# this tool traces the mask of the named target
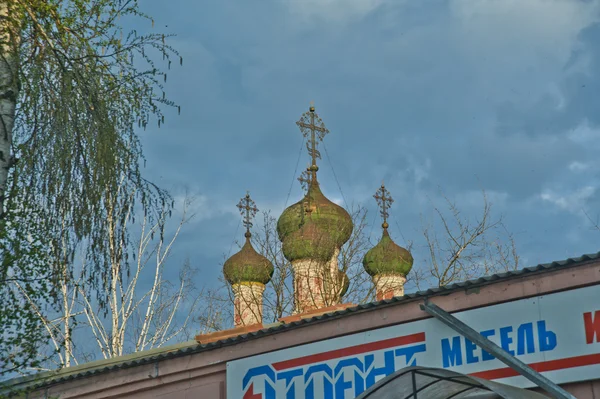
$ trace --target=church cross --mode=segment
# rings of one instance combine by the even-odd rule
[[[255,203],[251,198],[249,192],[247,192],[246,196],[240,200],[237,206],[239,208],[240,212],[243,217],[243,223],[246,228],[246,232],[245,237],[249,238],[251,234],[249,229],[253,226],[252,221],[258,211],[258,209],[255,204]]]
[[[301,175],[298,179],[298,180],[301,184],[302,188],[306,191],[310,185],[311,181],[311,172],[310,165]]]
[[[387,219],[389,216],[388,210],[394,201],[391,196],[389,192],[385,187],[383,182],[380,188],[379,188],[374,196],[380,208],[380,213],[383,219],[382,227],[386,230],[388,226]]]
[[[311,178],[315,181],[318,168],[316,163],[317,158],[321,158],[320,152],[317,149],[318,141],[322,141],[325,135],[329,133],[322,120],[315,112],[315,108],[313,102],[311,102],[309,112],[305,112],[296,123],[305,138],[308,138],[307,144],[307,148],[311,157],[312,164],[311,165]]]

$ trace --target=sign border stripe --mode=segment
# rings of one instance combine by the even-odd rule
[[[545,372],[592,365],[600,364],[600,353],[592,354],[546,361],[528,364],[530,367],[539,372]],[[491,380],[519,376],[521,375],[510,367],[502,368],[477,372],[469,374],[471,376]]]
[[[425,342],[425,332],[422,332],[414,334],[363,344],[353,346],[306,356],[278,362],[271,365],[278,371],[301,366],[309,364],[322,362],[338,358],[356,355],[359,354],[369,352],[400,346],[418,343]]]

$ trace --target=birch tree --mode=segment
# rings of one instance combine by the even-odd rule
[[[104,358],[120,356],[126,352],[135,352],[160,347],[186,332],[191,320],[193,320],[198,300],[194,295],[194,272],[188,261],[180,268],[177,282],[173,284],[165,276],[165,264],[182,227],[190,219],[187,213],[188,203],[184,200],[182,218],[169,239],[163,232],[169,213],[164,209],[154,223],[148,223],[148,217],[143,217],[139,239],[134,248],[135,267],[127,270],[123,255],[128,250],[127,245],[118,234],[110,233],[112,261],[108,287],[108,311],[103,314],[88,287],[82,285],[78,286],[78,291],[87,323]],[[150,288],[142,289],[140,281],[144,275],[151,278]],[[126,338],[133,343],[127,349]],[[187,311],[180,314],[185,306]],[[108,231],[119,231],[115,228]]]
[[[41,324],[38,315],[40,311],[45,311],[41,304],[46,303],[52,304],[52,294],[55,290],[52,280],[55,275],[47,266],[50,261],[50,252],[45,244],[45,238],[43,232],[47,230],[46,221],[43,217],[43,212],[31,204],[24,203],[20,207],[13,204],[9,215],[5,220],[7,230],[0,230],[0,267],[7,272],[0,282],[0,325],[2,329],[0,336],[0,377],[26,366],[34,368],[39,366],[43,360],[37,357],[38,344],[46,340],[46,332]],[[26,297],[35,300],[29,302]]]
[[[418,289],[424,289],[434,286],[440,287],[455,283],[477,278],[486,275],[515,270],[520,267],[520,261],[514,237],[503,224],[502,217],[493,218],[492,206],[485,192],[482,192],[482,207],[477,217],[471,217],[464,215],[455,202],[442,194],[446,208],[434,207],[433,212],[434,217],[428,221],[422,217],[422,232],[425,242],[424,246],[427,254],[427,268],[416,268],[413,280]]]
[[[194,284],[196,270],[187,262],[177,269],[178,275],[175,279],[166,277],[167,262],[180,231],[193,215],[188,215],[189,200],[184,200],[182,216],[177,226],[171,229],[165,228],[170,216],[168,210],[163,210],[152,224],[147,216],[138,224],[139,238],[130,242],[123,239],[123,228],[116,225],[119,221],[128,224],[128,218],[117,215],[131,213],[130,203],[125,202],[125,208],[113,202],[111,225],[109,231],[112,264],[105,295],[109,300],[105,308],[100,307],[95,290],[85,279],[87,264],[85,256],[79,258],[82,264],[69,266],[57,281],[60,310],[50,317],[43,312],[23,288],[20,282],[13,283],[33,309],[49,338],[50,346],[42,349],[41,357],[49,360],[23,371],[48,370],[75,365],[98,357],[109,358],[139,351],[155,348],[187,338],[192,334],[189,328],[195,319],[200,297]],[[76,269],[76,278],[67,276],[67,269]],[[130,267],[125,264],[126,253],[134,261]],[[165,230],[172,231],[167,237]]]
[[[19,50],[21,39],[21,24],[20,18],[16,16],[14,4],[8,1],[1,1],[0,7],[0,123],[0,214],[4,214],[4,204],[7,187],[9,170],[14,166],[15,160],[12,149],[13,130],[19,90],[18,80]]]
[[[592,230],[597,231],[595,232],[600,232],[600,215],[596,215],[595,219],[591,216],[589,212],[584,209],[583,212],[586,217],[590,223],[591,225]]]
[[[135,199],[149,214],[170,204],[169,195],[143,178],[141,172],[143,157],[137,131],[151,123],[164,124],[163,108],[176,106],[166,95],[163,89],[172,60],[183,63],[177,52],[166,43],[167,35],[153,31],[153,20],[142,13],[136,0],[0,0],[0,298],[6,310],[0,311],[0,325],[5,333],[0,336],[0,375],[11,370],[2,362],[12,353],[12,364],[33,365],[37,351],[34,343],[40,341],[42,329],[35,308],[22,298],[22,291],[10,282],[17,281],[40,310],[50,305],[58,306],[59,285],[54,283],[63,277],[64,262],[52,262],[52,247],[57,241],[65,244],[67,257],[74,258],[78,243],[85,242],[88,247],[85,282],[95,287],[99,306],[107,305],[106,291],[111,267],[110,251],[104,238],[110,228],[104,204],[108,193],[116,191],[123,177],[127,186],[137,189]],[[123,19],[137,25],[137,29],[127,29],[120,24]],[[71,271],[67,269],[67,278],[73,278]]]

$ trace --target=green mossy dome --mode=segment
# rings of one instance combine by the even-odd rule
[[[399,274],[405,276],[409,273],[412,268],[413,262],[413,258],[409,251],[394,243],[390,237],[386,229],[384,229],[383,235],[379,243],[366,253],[363,260],[363,265],[367,273],[372,276],[384,274]]]
[[[295,231],[289,234],[283,241],[282,250],[285,257],[290,261],[305,259],[324,261],[329,261],[332,257],[335,251],[335,244],[331,239],[328,234],[321,229],[316,223],[309,219],[305,224]]]
[[[226,279],[230,284],[236,284],[246,282],[255,282],[265,284],[269,282],[274,272],[274,268],[271,262],[266,258],[256,252],[250,242],[248,237],[245,243],[241,250],[232,256],[224,263],[223,272]]]
[[[279,237],[282,242],[286,241],[290,235],[300,229],[304,220],[308,217],[312,221],[331,238],[334,243],[335,247],[339,248],[350,239],[353,228],[352,218],[345,209],[326,198],[320,190],[318,183],[310,185],[309,189],[305,197],[300,201],[285,209],[278,221],[277,226]],[[311,209],[310,216],[305,215],[305,204],[309,204]]]

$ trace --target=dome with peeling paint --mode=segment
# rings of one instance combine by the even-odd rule
[[[349,288],[350,282],[350,281],[346,273],[340,270],[339,269],[338,274],[339,282],[341,286],[340,298],[342,298],[347,292]]]
[[[327,235],[335,247],[339,248],[350,239],[353,228],[352,218],[345,209],[326,198],[321,191],[317,182],[311,184],[305,197],[300,201],[284,210],[277,223],[277,230],[281,241],[286,242],[291,235],[299,230],[306,219],[310,219],[322,231]]]
[[[332,258],[336,248],[334,243],[327,232],[322,229],[311,219],[307,217],[303,225],[298,229],[292,232],[285,237],[283,241],[282,250],[285,257],[290,261],[307,259],[326,262]]]
[[[247,234],[245,243],[241,250],[232,256],[224,263],[223,272],[226,279],[230,284],[237,284],[247,282],[253,282],[267,284],[270,280],[274,272],[274,268],[271,262],[266,258],[255,251],[250,241],[250,235]]]
[[[386,229],[384,229],[382,237],[378,244],[366,253],[363,259],[363,265],[367,273],[373,276],[387,274],[397,274],[405,276],[409,273],[412,268],[413,262],[413,258],[409,251],[393,242]]]

